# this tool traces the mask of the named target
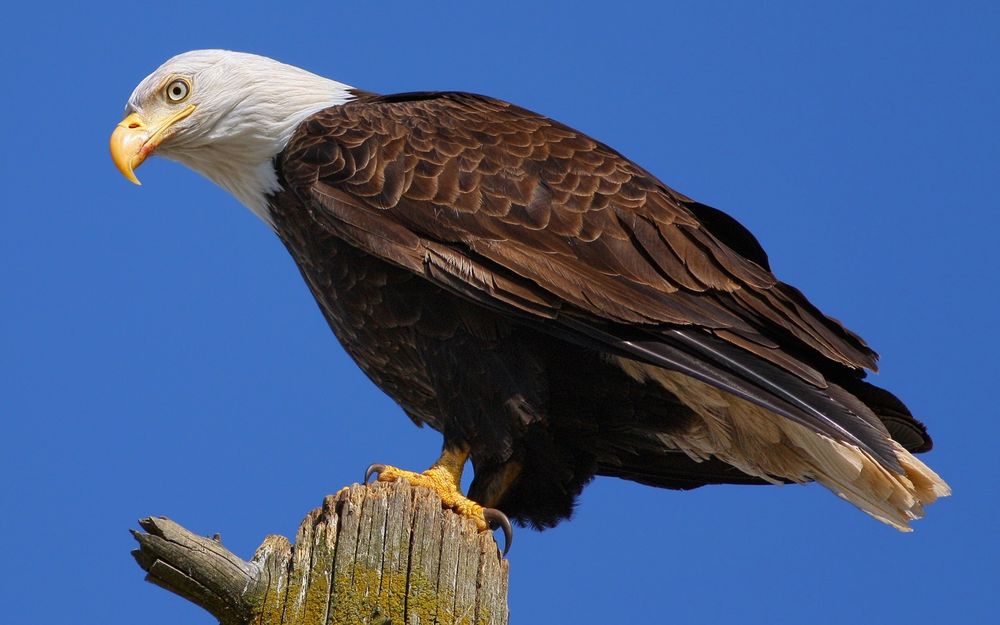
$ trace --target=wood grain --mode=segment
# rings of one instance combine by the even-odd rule
[[[145,532],[132,531],[140,547],[132,553],[147,575],[147,580],[205,608],[224,625],[403,624],[418,623],[504,625],[508,622],[508,562],[502,559],[491,534],[477,532],[474,523],[445,509],[434,492],[404,483],[375,483],[367,486],[355,485],[325,499],[322,506],[308,513],[298,529],[293,545],[283,536],[267,536],[248,563],[229,551],[216,539],[198,536],[166,517],[149,517],[139,522]]]

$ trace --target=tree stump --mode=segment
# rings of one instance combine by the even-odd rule
[[[293,546],[284,536],[268,535],[248,563],[224,548],[218,539],[199,537],[168,518],[148,518],[139,522],[146,533],[132,531],[140,547],[131,553],[147,574],[146,579],[205,608],[224,625],[370,624],[374,625],[461,624],[507,624],[508,563],[500,555],[491,534],[478,532],[473,522],[444,509],[436,493],[401,482],[353,486],[326,498],[321,507],[310,512],[299,526]]]

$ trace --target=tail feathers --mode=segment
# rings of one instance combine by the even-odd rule
[[[660,432],[655,435],[664,447],[684,452],[695,463],[717,458],[747,474],[772,483],[816,481],[879,520],[903,531],[910,531],[910,521],[923,516],[924,507],[940,497],[950,495],[950,488],[939,476],[896,441],[884,434],[884,447],[892,454],[894,462],[890,463],[850,441],[840,441],[762,407],[682,374],[620,357],[618,365],[635,380],[660,384],[700,417],[683,431]],[[857,407],[873,417],[867,408]]]
[[[809,468],[805,471],[811,477],[873,517],[901,531],[911,531],[910,522],[923,516],[925,506],[951,493],[950,487],[936,473],[894,441],[895,453],[904,472],[898,473],[886,468],[865,451],[851,445],[838,442],[792,423],[789,433],[791,442],[804,451]]]

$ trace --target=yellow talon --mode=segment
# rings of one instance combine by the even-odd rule
[[[462,494],[455,483],[452,475],[447,468],[436,464],[428,470],[420,473],[405,470],[390,466],[386,466],[378,471],[377,481],[384,482],[394,482],[401,479],[405,480],[413,486],[419,486],[431,489],[441,498],[443,505],[459,514],[473,519],[481,532],[490,528],[485,518],[483,506],[469,499]]]
[[[486,508],[463,495],[460,490],[462,472],[469,453],[467,447],[452,451],[446,448],[437,462],[424,472],[418,473],[380,464],[371,465],[365,475],[366,483],[373,472],[378,474],[377,480],[383,482],[393,482],[402,479],[414,486],[426,487],[434,491],[440,498],[444,507],[454,510],[458,514],[474,520],[479,531],[501,528],[504,530],[505,541],[504,556],[512,543],[512,528],[508,519],[502,512],[491,508]]]

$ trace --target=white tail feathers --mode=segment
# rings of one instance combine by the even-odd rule
[[[639,381],[655,381],[675,395],[702,418],[684,433],[659,433],[658,437],[662,443],[700,461],[715,456],[749,474],[771,481],[788,480],[799,482],[815,480],[877,519],[902,531],[910,531],[909,522],[922,517],[924,507],[951,492],[949,487],[936,473],[893,440],[892,446],[903,472],[899,473],[882,465],[868,453],[853,445],[836,441],[756,405],[684,375],[624,358],[614,358],[627,374]]]
[[[791,434],[790,441],[808,454],[806,462],[812,465],[808,471],[815,480],[877,519],[902,531],[912,531],[908,523],[923,516],[925,506],[951,493],[949,486],[932,470],[902,447],[893,441],[893,450],[904,472],[900,474],[886,468],[864,451],[854,446],[836,441],[795,424],[785,430],[801,430]]]

